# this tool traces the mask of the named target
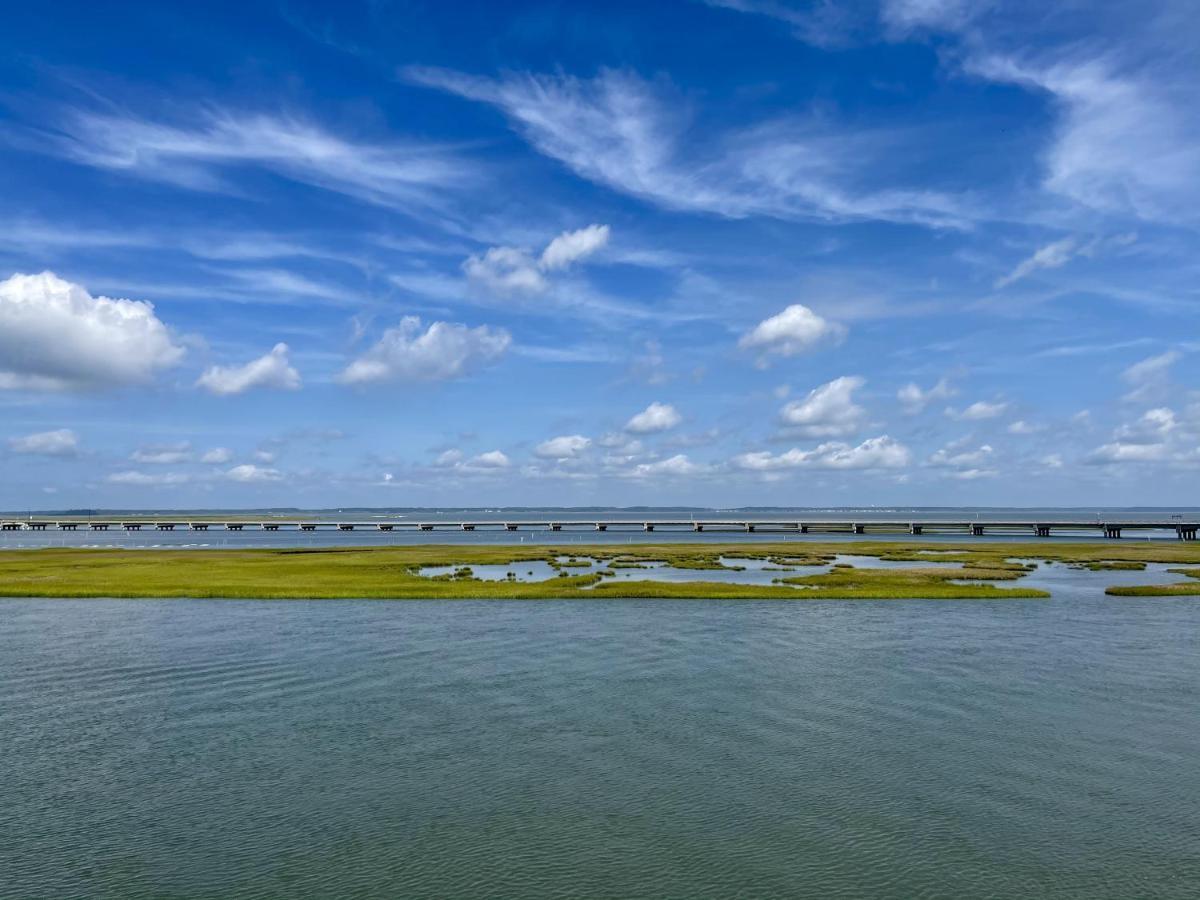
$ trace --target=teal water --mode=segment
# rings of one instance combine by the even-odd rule
[[[1194,897],[1200,877],[1200,602],[1103,598],[1086,577],[1056,570],[1052,601],[954,602],[452,602],[6,601],[0,604],[0,895],[7,897],[730,897]]]

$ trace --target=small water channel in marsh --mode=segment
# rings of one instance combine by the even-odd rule
[[[676,566],[664,561],[612,559],[560,555],[550,560],[531,560],[499,564],[422,566],[418,574],[431,578],[467,578],[491,582],[512,581],[534,583],[575,576],[599,575],[595,584],[643,581],[678,583],[706,583],[769,586],[787,584],[783,579],[828,573],[836,567],[851,567],[859,569],[925,569],[956,570],[964,568],[962,563],[934,559],[898,560],[851,554],[839,554],[817,565],[801,560],[724,556],[717,557],[722,568],[693,568]],[[1172,572],[1172,564],[1149,563],[1141,570],[1104,569],[1096,570],[1054,561],[1013,558],[1017,562],[1031,566],[1030,572],[1019,579],[1020,586],[1041,589],[1052,593],[1067,584],[1077,586],[1083,584],[1101,594],[1107,586],[1157,584],[1185,580]],[[986,581],[966,578],[952,582],[959,584],[978,584]]]
[[[543,582],[559,577],[599,575],[602,582],[635,581],[652,581],[678,583],[699,582],[763,586],[780,583],[783,578],[827,573],[837,566],[852,566],[857,568],[896,569],[928,568],[951,569],[962,568],[957,562],[887,560],[868,556],[839,554],[830,561],[818,564],[803,564],[799,561],[731,556],[717,557],[723,568],[692,568],[675,566],[663,561],[644,560],[596,559],[590,557],[558,556],[553,559],[494,564],[426,566],[419,571],[420,575],[432,578],[460,577],[489,581]]]

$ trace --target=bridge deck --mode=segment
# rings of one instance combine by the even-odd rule
[[[1195,539],[1200,522],[1180,520],[1118,519],[1103,520],[1063,519],[1018,519],[996,520],[930,518],[881,520],[744,518],[736,519],[539,519],[436,521],[405,519],[343,520],[320,519],[202,520],[145,518],[84,519],[64,518],[0,520],[0,531],[37,530],[203,530],[329,530],[352,531],[357,529],[433,531],[437,530],[494,531],[542,530],[741,531],[788,533],[852,533],[857,534],[907,532],[916,535],[928,532],[974,534],[1024,532],[1047,537],[1052,531],[1097,532],[1116,539],[1124,531],[1169,531],[1186,540]]]

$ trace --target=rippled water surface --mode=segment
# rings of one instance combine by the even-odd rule
[[[480,602],[0,601],[0,894],[6,897],[583,896],[1194,897],[1200,877],[1200,601],[1102,598],[1087,575],[1053,570],[1054,600],[983,602]]]

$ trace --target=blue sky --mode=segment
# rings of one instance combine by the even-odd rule
[[[0,47],[0,508],[274,505],[1192,504],[1200,466],[1200,395],[1196,381],[1200,198],[1199,47],[1190,3],[1010,3],[967,0],[886,0],[882,4],[743,0],[666,3],[373,3],[115,4],[9,4]]]

